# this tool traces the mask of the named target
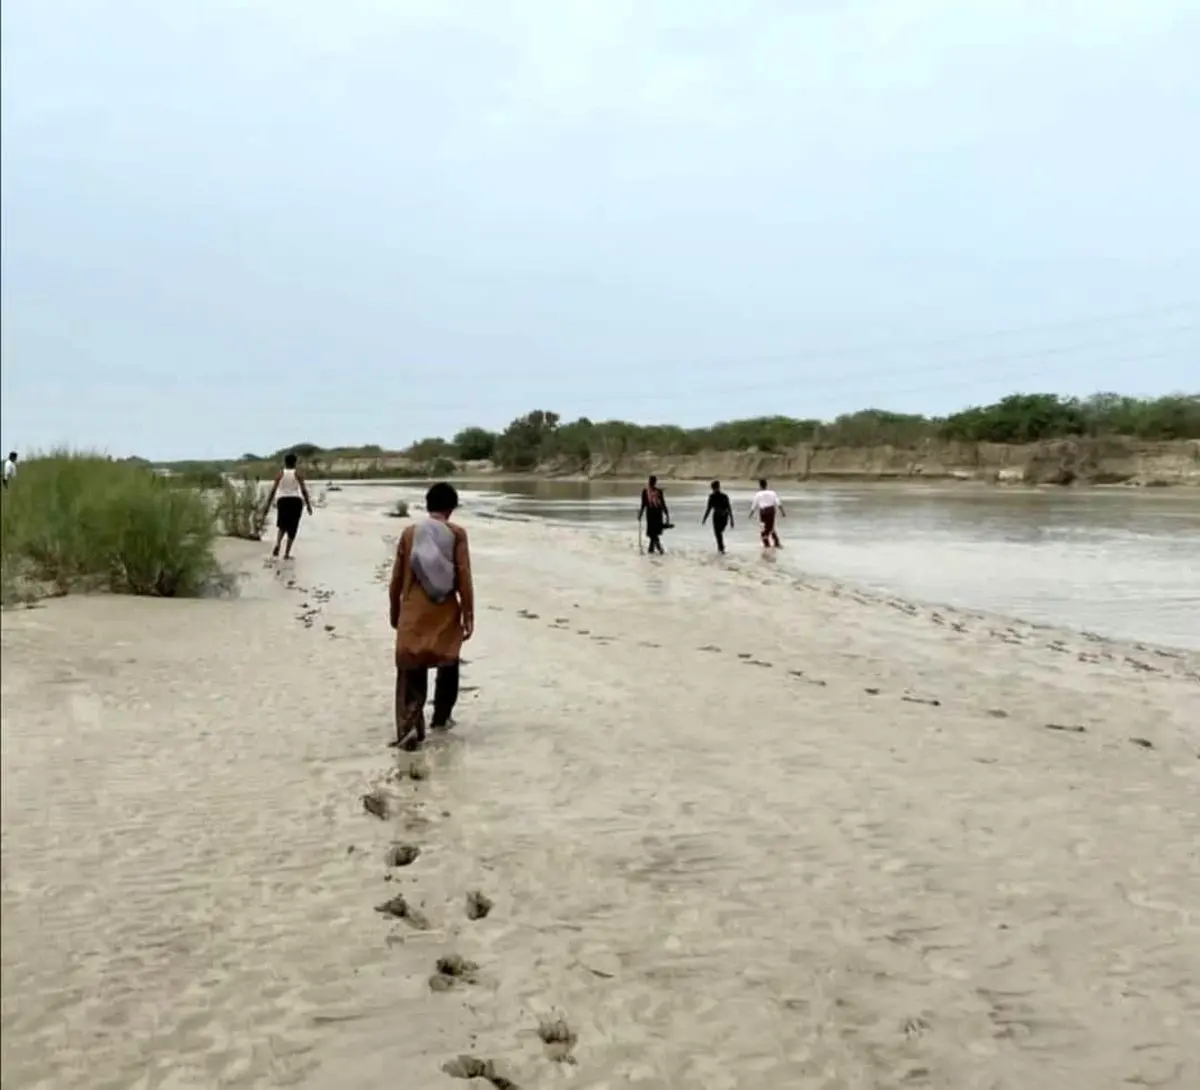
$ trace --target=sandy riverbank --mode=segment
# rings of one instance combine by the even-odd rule
[[[242,548],[248,578],[240,601],[197,603],[71,598],[3,617],[3,1070],[6,1089],[288,1086],[365,1090],[398,1080],[415,1089],[461,1086],[442,1067],[461,1053],[495,1060],[499,1073],[528,1088],[1041,1088],[1191,1087],[1200,1083],[1195,1027],[1200,1024],[1200,656],[1116,644],[787,578],[768,563],[638,557],[632,538],[496,520],[470,522],[481,605],[456,731],[419,758],[417,779],[383,747],[390,733],[390,650],[381,583],[395,521],[352,512],[336,498],[307,524],[293,572],[278,578]],[[558,1011],[578,1035],[570,1065],[548,1057],[536,1029]],[[455,953],[478,964],[476,980],[433,991],[436,960]],[[426,930],[374,910],[398,892],[426,917]],[[479,889],[495,902],[486,919],[468,919],[466,896]],[[394,841],[421,849],[408,867],[385,865]],[[385,820],[363,812],[365,792],[388,802]]]

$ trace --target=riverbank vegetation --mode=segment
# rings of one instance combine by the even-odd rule
[[[171,470],[196,483],[211,482],[212,475],[232,471],[262,479],[273,475],[289,450],[298,454],[311,479],[428,478],[446,476],[463,469],[465,463],[488,463],[506,471],[527,472],[539,467],[582,468],[635,454],[675,455],[752,450],[768,454],[808,445],[817,448],[917,447],[930,442],[1017,444],[1078,437],[1120,436],[1147,441],[1200,439],[1200,394],[1180,394],[1148,400],[1105,393],[1082,399],[1049,394],[1016,394],[989,405],[972,407],[940,418],[870,408],[827,421],[807,417],[774,416],[728,421],[700,428],[580,419],[566,422],[556,413],[539,409],[516,418],[502,432],[471,425],[450,438],[428,437],[393,452],[378,445],[324,448],[306,441],[267,456],[243,455],[241,459],[219,464],[175,463]]]
[[[218,528],[213,507],[199,490],[174,486],[143,466],[86,453],[58,452],[22,461],[19,474],[4,494],[0,511],[0,580],[6,601],[82,589],[168,597],[201,595],[220,581],[222,575],[213,551]]]

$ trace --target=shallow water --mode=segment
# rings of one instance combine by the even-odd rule
[[[785,547],[774,560],[780,565],[924,601],[985,610],[1116,637],[1200,649],[1200,495],[1193,491],[1141,492],[1126,490],[985,490],[967,487],[845,486],[805,485],[779,489],[790,516],[779,525]],[[501,480],[463,486],[464,504],[494,504],[499,510],[636,533],[637,483],[605,481]],[[675,526],[664,538],[668,551],[712,550],[712,534],[699,525],[707,489],[701,485],[672,484],[666,490]],[[729,488],[738,521],[727,542],[733,555],[754,556],[762,553],[746,513],[751,493]],[[362,501],[386,502],[363,489]]]

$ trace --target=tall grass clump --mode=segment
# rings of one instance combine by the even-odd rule
[[[226,536],[257,541],[261,539],[266,528],[268,513],[263,503],[260,484],[255,478],[224,482],[217,501],[216,512],[217,521],[221,531]]]
[[[217,527],[211,504],[199,491],[171,486],[167,480],[142,465],[115,461],[96,454],[61,451],[29,458],[4,494],[0,523],[2,538],[3,587],[7,596],[32,588],[62,594],[75,590],[96,590],[167,597],[200,595],[221,577],[213,550]]]

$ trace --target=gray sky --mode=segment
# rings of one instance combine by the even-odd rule
[[[203,0],[9,0],[3,14],[3,303],[2,444],[26,450],[60,441],[158,457],[239,455],[301,441],[397,445],[474,423],[497,427],[524,410],[692,424],[755,414],[827,415],[869,406],[938,413],[1021,389],[1155,393],[1200,386],[1200,0]]]

